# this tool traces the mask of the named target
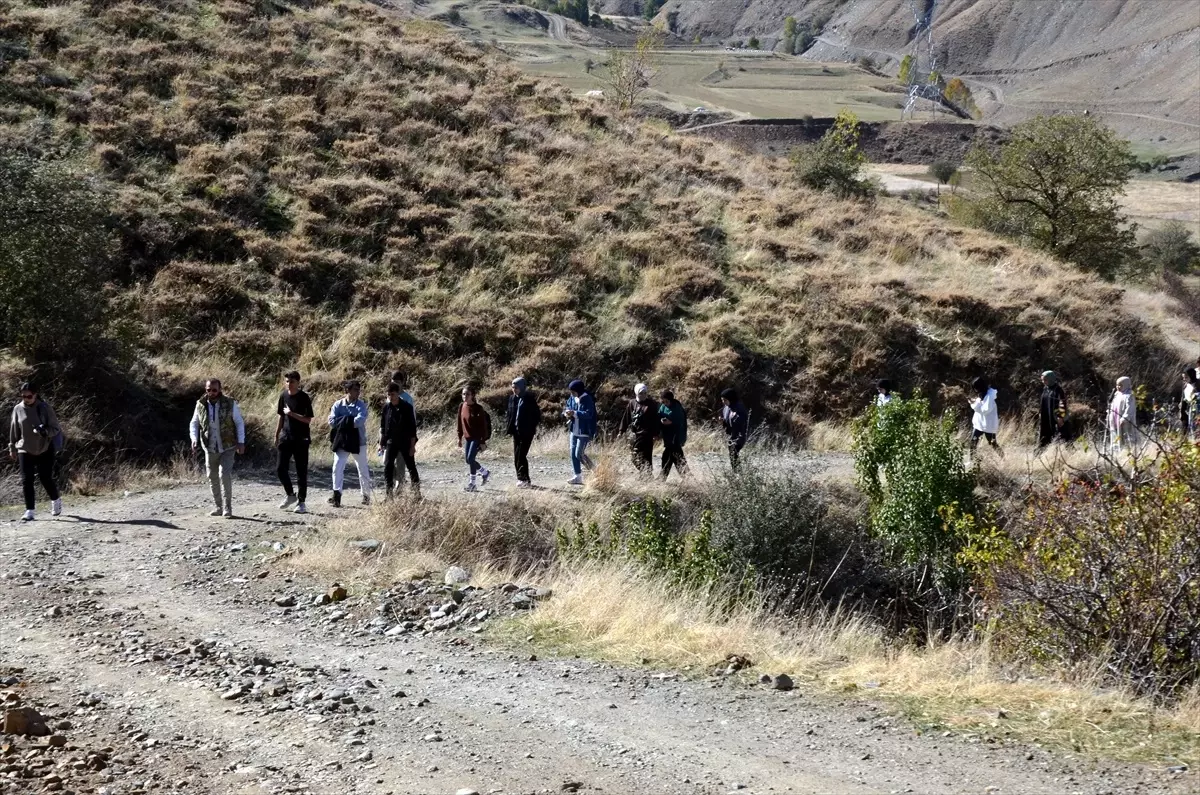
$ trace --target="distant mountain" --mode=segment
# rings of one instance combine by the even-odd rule
[[[1200,149],[1200,2],[1170,0],[915,0],[921,7],[933,7],[936,49],[943,73],[966,77],[990,122],[1011,123],[1039,112],[1088,111],[1102,114],[1111,125],[1135,140],[1175,149]],[[787,15],[819,29],[818,41],[804,55],[818,60],[855,60],[865,56],[894,73],[911,40],[915,17],[909,0],[669,0],[657,17],[686,40],[699,35],[704,42],[724,43],[756,36],[765,48],[778,47]],[[616,7],[618,0],[608,0],[600,5]]]

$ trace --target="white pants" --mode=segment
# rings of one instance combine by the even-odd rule
[[[372,488],[372,484],[368,461],[368,454],[365,445],[356,455],[340,450],[334,452],[333,475],[333,490],[339,492],[343,490],[345,468],[348,460],[353,459],[357,469],[360,489],[364,497],[370,495]]]

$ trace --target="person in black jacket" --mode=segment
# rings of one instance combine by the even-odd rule
[[[641,474],[653,475],[653,452],[655,441],[662,436],[662,427],[659,414],[659,405],[653,398],[646,384],[640,383],[635,386],[635,398],[630,401],[620,422],[618,433],[624,435],[628,430],[632,463]]]
[[[381,416],[378,449],[384,460],[384,473],[387,499],[393,497],[396,478],[396,458],[401,457],[410,477],[414,496],[420,496],[420,480],[415,461],[415,448],[417,440],[416,418],[413,405],[401,398],[402,386],[392,381],[387,388],[387,397]],[[403,471],[400,478],[403,483]]]
[[[731,467],[735,472],[739,467],[740,459],[740,452],[747,440],[748,432],[748,412],[740,400],[737,391],[731,388],[727,388],[720,393],[723,406],[720,417],[723,427],[726,433]]]
[[[513,437],[514,451],[514,461],[518,482],[518,488],[531,488],[531,483],[529,471],[528,454],[541,420],[541,413],[536,395],[528,389],[524,377],[519,377],[512,380],[507,413],[507,431]]]

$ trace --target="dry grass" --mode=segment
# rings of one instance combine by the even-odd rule
[[[214,371],[271,427],[278,373],[297,365],[320,403],[333,399],[342,377],[361,376],[374,398],[392,368],[408,369],[425,418],[450,417],[463,379],[480,382],[482,400],[499,412],[509,378],[525,373],[551,408],[574,376],[589,380],[604,412],[614,408],[636,380],[674,389],[697,418],[694,450],[708,444],[700,433],[723,385],[739,384],[758,415],[789,436],[859,410],[879,375],[940,401],[956,401],[955,385],[984,368],[1001,388],[1029,400],[1029,376],[1053,362],[1089,390],[1120,372],[1156,386],[1174,382],[1175,352],[1163,334],[1122,309],[1120,291],[1043,257],[887,200],[868,207],[801,191],[772,163],[624,119],[457,39],[355,0],[292,5],[288,14],[271,15],[238,0],[103,5],[0,0],[13,48],[0,101],[0,143],[39,153],[75,147],[112,194],[124,253],[116,291],[158,379],[180,394]],[[1195,322],[1171,326],[1171,339],[1200,338]]]
[[[838,693],[850,691],[891,701],[923,729],[941,728],[1044,745],[1124,761],[1196,765],[1200,760],[1200,718],[1196,694],[1167,710],[1119,691],[1096,686],[1094,672],[1073,672],[1066,681],[1048,676],[1030,676],[996,658],[987,641],[956,642],[920,649],[889,642],[878,628],[860,616],[831,612],[812,614],[784,622],[750,606],[728,611],[720,600],[704,592],[679,593],[635,570],[618,566],[590,566],[559,573],[551,584],[556,595],[512,630],[512,638],[533,634],[535,645],[569,654],[580,654],[632,665],[647,659],[651,665],[707,676],[729,654],[747,655],[755,664],[744,676],[784,672],[813,688]]]

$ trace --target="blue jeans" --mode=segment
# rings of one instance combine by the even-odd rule
[[[583,466],[587,466],[588,470],[592,469],[592,461],[585,453],[586,448],[590,442],[590,437],[579,436],[572,433],[570,436],[570,453],[574,474],[577,476],[581,475]]]
[[[480,442],[475,440],[464,440],[464,458],[469,467],[470,475],[475,475],[482,466],[475,460],[480,450]]]

